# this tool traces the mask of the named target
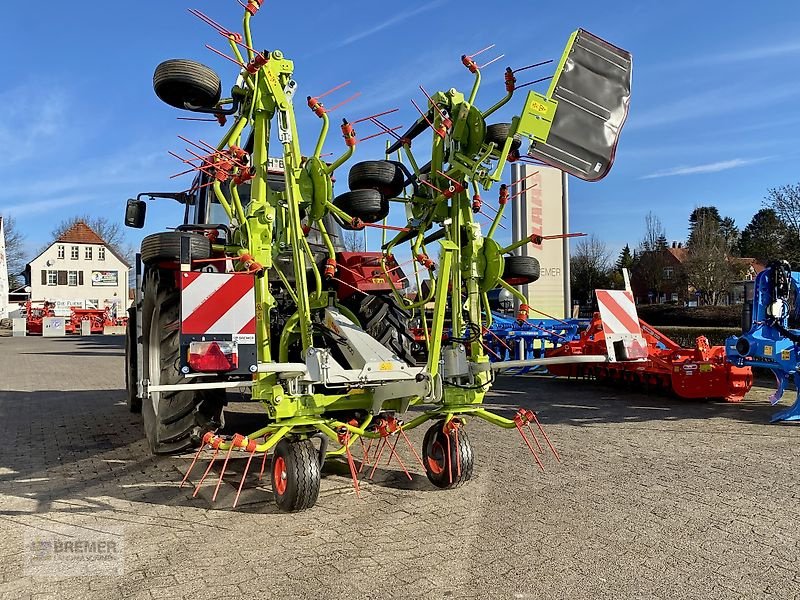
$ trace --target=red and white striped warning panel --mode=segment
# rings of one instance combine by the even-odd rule
[[[255,304],[254,281],[253,275],[230,273],[181,272],[181,333],[188,335],[217,334],[233,335],[233,341],[240,343],[255,343]]]
[[[642,333],[634,300],[630,292],[623,290],[595,290],[602,322],[608,356],[611,361],[640,359],[647,357],[647,346]]]

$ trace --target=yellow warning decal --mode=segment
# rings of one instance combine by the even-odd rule
[[[390,371],[394,370],[395,366],[395,363],[388,361],[390,362],[384,362],[380,363],[379,370],[382,371]]]

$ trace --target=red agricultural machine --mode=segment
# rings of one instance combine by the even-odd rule
[[[695,348],[684,348],[654,327],[639,319],[638,323],[647,345],[646,360],[635,362],[579,363],[549,365],[548,369],[552,375],[594,379],[612,384],[639,385],[648,390],[655,389],[673,393],[683,399],[723,399],[729,402],[740,402],[752,386],[753,380],[751,368],[734,366],[725,360],[725,346],[710,346],[706,336],[697,337]],[[581,333],[580,338],[547,351],[547,357],[568,357],[602,355],[607,353],[606,333],[600,313],[595,313],[589,327]]]
[[[65,321],[64,326],[65,333],[72,334],[81,332],[81,322],[89,321],[92,334],[102,334],[107,326],[119,326],[123,327],[127,325],[127,317],[117,318],[112,316],[112,312],[108,307],[100,309],[86,309],[74,307],[69,307],[70,315],[64,317]],[[40,302],[27,301],[25,309],[26,313],[27,334],[32,335],[42,335],[44,319],[50,317],[56,317],[55,310],[55,303],[46,301]]]

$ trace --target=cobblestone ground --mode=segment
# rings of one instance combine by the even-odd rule
[[[547,456],[545,474],[537,469],[515,431],[498,430],[480,421],[467,425],[477,457],[474,479],[452,492],[433,489],[417,465],[411,483],[398,471],[381,469],[356,500],[343,463],[327,465],[318,506],[301,514],[276,513],[269,488],[250,476],[239,509],[230,510],[238,476],[228,476],[216,504],[209,501],[215,479],[197,498],[178,486],[190,458],[152,458],[146,450],[139,416],[129,414],[124,403],[122,339],[96,336],[90,339],[0,338],[0,523],[0,598],[346,598],[795,598],[800,590],[798,567],[798,428],[767,425],[771,410],[762,387],[741,405],[681,401],[542,377],[499,378],[489,401],[499,410],[522,405],[537,410],[562,455],[562,464]],[[33,532],[44,535],[62,523],[93,532],[124,528],[124,574],[119,576],[67,578],[25,576],[29,553],[22,542]],[[251,430],[260,422],[254,404],[231,403],[228,424]],[[242,473],[243,459],[235,459],[233,473]],[[423,431],[413,431],[411,438],[418,447]]]

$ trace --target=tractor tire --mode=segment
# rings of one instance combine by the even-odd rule
[[[310,440],[291,440],[283,439],[276,446],[272,457],[271,468],[273,493],[275,501],[279,509],[286,512],[296,512],[313,507],[317,500],[319,494],[321,478],[321,473],[319,453]]]
[[[393,352],[399,358],[412,366],[416,366],[418,361],[413,352],[414,338],[410,331],[410,317],[391,294],[356,294],[347,305],[358,318],[363,330]]]
[[[386,198],[393,198],[399,196],[403,191],[406,178],[406,174],[396,162],[385,160],[374,160],[356,163],[349,171],[348,182],[351,190],[375,189]]]
[[[173,231],[171,232],[161,232],[149,235],[144,238],[141,245],[141,257],[144,264],[149,265],[164,261],[180,261],[181,238],[188,237],[190,241],[190,250],[192,259],[205,259],[211,257],[211,242],[202,234]]]
[[[143,399],[142,409],[145,432],[151,452],[155,454],[170,454],[182,452],[198,445],[206,431],[214,430],[221,426],[225,390],[206,390],[199,392],[181,390],[176,391],[150,392],[150,398]],[[189,382],[179,370],[179,345],[180,293],[174,286],[171,273],[165,272],[163,278],[158,271],[151,269],[147,276],[144,290],[143,321],[143,377],[152,385],[184,384]]]
[[[126,388],[126,403],[130,412],[137,414],[142,412],[142,400],[138,396],[137,358],[138,354],[138,349],[136,331],[136,309],[133,307],[128,310],[128,319],[126,329],[126,341],[125,352],[126,368],[125,372]]]
[[[381,193],[373,189],[362,189],[344,193],[335,198],[334,205],[352,217],[357,218],[366,223],[374,223],[380,221],[388,215],[389,209],[389,202],[385,199]],[[344,229],[353,230],[352,224],[339,221]]]
[[[494,143],[499,150],[504,146],[506,141],[509,136],[511,125],[510,123],[498,123],[487,126],[485,140],[485,144]],[[515,135],[509,151],[514,151],[519,149],[521,145],[521,138],[519,135]]]
[[[462,485],[472,477],[474,462],[474,456],[470,441],[462,426],[457,432],[451,431],[446,434],[443,429],[445,421],[438,421],[429,428],[424,437],[422,451],[427,477],[437,488],[450,489]]]
[[[540,266],[537,258],[526,256],[506,256],[504,266],[502,279],[511,286],[518,286],[533,283],[539,279],[540,275]]]
[[[182,59],[172,59],[163,62],[157,66],[153,78],[153,87],[156,94],[162,101],[171,106],[181,109],[186,109],[187,105],[207,109],[214,108],[220,100],[222,88],[220,79],[216,73],[210,68],[194,61]]]

